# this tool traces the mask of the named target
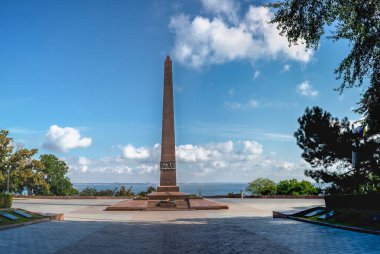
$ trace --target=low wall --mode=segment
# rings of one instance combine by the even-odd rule
[[[19,198],[38,199],[129,199],[135,197],[133,196],[48,196],[30,195],[21,195],[17,196],[14,196],[15,199]]]
[[[292,195],[260,195],[262,196],[254,195],[244,195],[244,198],[248,198],[267,199],[321,199],[325,198],[323,196],[313,195],[298,195],[300,196]],[[208,196],[204,196],[202,197],[209,198],[239,198],[241,197],[240,194],[236,194],[234,195],[220,195]]]
[[[379,210],[380,212],[380,194],[362,194],[358,195],[337,195],[325,196],[325,200],[326,206],[327,207],[331,209],[343,208],[344,209],[352,209],[375,210]]]
[[[19,198],[40,199],[130,199],[134,197],[135,196],[49,196],[29,195],[20,195],[14,197],[15,199]],[[307,196],[303,196],[281,195],[270,195],[266,196],[266,195],[261,196],[251,195],[245,195],[244,198],[248,198],[269,199],[323,199],[323,196],[311,195]],[[235,195],[231,196],[227,195],[215,195],[203,196],[201,197],[208,198],[240,198],[240,193],[239,195]]]

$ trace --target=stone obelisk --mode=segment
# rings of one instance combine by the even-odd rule
[[[176,184],[176,170],[175,147],[174,122],[174,114],[173,91],[172,66],[172,62],[169,56],[167,56],[165,61],[164,68],[164,80],[163,103],[162,128],[161,158],[160,165],[160,185],[157,189],[158,192],[178,192],[179,188]]]

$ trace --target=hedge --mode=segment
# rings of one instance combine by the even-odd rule
[[[12,206],[13,196],[12,194],[0,193],[0,208],[11,208]]]
[[[380,212],[380,194],[359,194],[357,195],[337,195],[325,196],[325,203],[327,208],[334,209],[340,208],[347,209],[354,209],[375,210],[379,210]]]

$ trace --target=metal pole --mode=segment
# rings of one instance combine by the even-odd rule
[[[7,168],[7,194],[9,194],[9,186],[10,174],[10,170],[11,169]]]

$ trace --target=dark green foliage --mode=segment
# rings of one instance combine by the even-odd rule
[[[147,188],[147,191],[143,191],[138,194],[140,196],[145,196],[151,193],[156,191],[157,190],[153,187],[151,186]]]
[[[342,92],[346,88],[362,85],[364,80],[368,78],[371,84],[366,87],[364,95],[360,102],[360,107],[356,110],[365,116],[364,121],[369,127],[371,133],[374,134],[380,133],[380,55],[380,0],[373,0],[369,1],[357,0],[344,1],[340,0],[285,0],[267,5],[275,9],[275,16],[271,22],[277,24],[281,34],[286,36],[290,44],[296,44],[303,40],[308,48],[317,48],[319,44],[321,36],[325,33],[325,28],[328,27],[331,34],[327,37],[335,41],[340,40],[346,40],[350,43],[351,49],[350,53],[342,61],[339,66],[335,71],[338,79],[342,79],[342,84],[336,89]]]
[[[21,193],[26,188],[30,190],[41,189],[39,190],[49,191],[49,185],[44,180],[44,174],[41,169],[43,167],[40,161],[32,158],[39,151],[35,149],[16,148],[13,146],[14,142],[12,138],[8,137],[9,132],[5,130],[0,130],[0,191],[5,191],[7,187],[8,169],[10,173],[10,192],[17,193]]]
[[[0,193],[0,208],[11,208],[12,206],[13,199],[13,195],[12,194]]]
[[[239,198],[242,196],[240,195],[242,194],[238,193],[231,192],[227,194],[227,197],[230,198]]]
[[[326,206],[330,209],[355,209],[364,210],[376,210],[380,212],[380,193],[374,193],[370,194],[350,195],[337,195],[325,196],[325,200]]]
[[[258,178],[253,181],[247,186],[246,191],[247,191],[254,195],[311,195],[315,195],[319,194],[320,190],[313,186],[311,182],[303,180],[304,181],[299,181],[295,179],[281,181],[277,184],[271,180],[267,178]],[[229,197],[240,197],[242,194],[230,194],[229,192]]]
[[[276,194],[276,184],[271,180],[267,178],[258,178],[251,182],[250,182],[246,189],[246,191],[247,191],[253,194],[266,195],[272,195]]]
[[[318,107],[314,107],[310,109],[306,108],[304,115],[297,120],[300,126],[294,135],[296,137],[297,143],[302,150],[302,156],[305,161],[311,164],[312,167],[322,166],[327,167],[339,162],[345,163],[347,165],[351,163],[351,152],[352,150],[350,125],[347,117],[340,121],[336,118],[332,117],[331,114]]]
[[[95,188],[87,187],[81,191],[80,194],[82,196],[96,196],[97,194],[97,190]]]
[[[97,191],[95,196],[113,196],[115,195],[115,191],[110,189],[104,189],[106,190],[101,190]]]
[[[313,169],[304,171],[306,175],[320,182],[330,184],[327,189],[328,193],[364,193],[380,191],[380,166],[380,140],[373,137],[369,139],[360,141],[351,132],[348,120],[345,118],[340,121],[329,113],[318,107],[314,107],[311,109],[307,108],[303,116],[298,119],[300,126],[294,135],[300,148],[303,150],[302,155],[305,161],[309,163]],[[356,169],[352,168],[351,163],[353,144],[355,142],[359,146],[358,151],[359,164]]]
[[[290,179],[292,180],[286,180],[280,181],[277,185],[277,194],[280,195],[315,195],[319,194],[319,190],[314,186],[313,186],[311,182],[303,180],[304,181],[299,181],[295,179]]]
[[[119,190],[117,191],[116,191],[115,195],[118,196],[131,196],[135,194],[132,191],[132,186],[131,186],[127,189],[126,190],[125,186],[121,186]]]
[[[120,186],[120,189],[116,188],[113,190],[110,189],[100,190],[99,191],[92,187],[87,187],[80,192],[79,194],[82,196],[133,196],[134,194],[132,191],[132,186],[131,186],[127,189],[126,190],[125,186]]]
[[[363,114],[365,118],[365,123],[368,127],[369,131],[368,135],[374,135],[379,133],[380,131],[380,85],[376,85],[378,86],[370,86],[364,94],[361,100],[359,110],[358,108],[357,112]],[[379,70],[379,75],[378,80],[380,80],[380,72]],[[379,82],[380,84],[380,81],[375,81]]]
[[[42,162],[43,166],[42,172],[45,174],[46,180],[50,187],[50,191],[46,193],[40,191],[35,194],[48,194],[64,196],[67,195],[75,195],[79,193],[74,189],[72,184],[70,180],[66,175],[68,172],[68,167],[65,161],[59,159],[55,156],[51,154],[40,155],[40,161]]]

